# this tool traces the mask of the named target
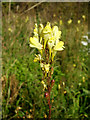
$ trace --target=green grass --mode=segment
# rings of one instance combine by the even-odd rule
[[[32,32],[34,27],[34,22],[42,22],[44,25],[48,21],[50,21],[52,25],[57,25],[62,31],[62,39],[65,43],[65,50],[62,52],[58,52],[55,59],[54,70],[53,78],[55,79],[55,84],[52,89],[51,95],[52,107],[52,115],[51,113],[52,118],[76,118],[85,119],[90,117],[90,112],[89,114],[90,107],[89,103],[90,99],[90,92],[88,86],[89,82],[88,81],[88,57],[87,50],[83,52],[83,48],[84,49],[88,48],[81,44],[82,39],[83,40],[82,36],[87,34],[88,30],[87,21],[87,9],[83,9],[83,3],[79,4],[80,8],[74,9],[70,5],[74,3],[61,3],[61,7],[55,3],[44,3],[35,9],[32,10],[32,12],[20,16],[20,11],[16,12],[16,8],[17,4],[12,4],[12,9],[10,14],[10,18],[8,18],[8,5],[5,9],[6,2],[3,5],[3,11],[4,17],[3,15],[2,38],[2,60],[3,66],[2,77],[3,101],[2,105],[3,111],[3,118],[9,119],[13,118],[44,118],[46,113],[47,117],[49,110],[46,99],[44,96],[45,90],[42,89],[44,88],[41,82],[42,78],[42,72],[39,63],[34,63],[33,60],[36,53],[38,53],[36,49],[30,48],[29,43],[29,37],[32,36]],[[70,25],[66,22],[71,18],[73,18],[73,22]],[[19,2],[19,5],[22,5],[22,10],[26,6]],[[85,22],[82,17],[83,13],[86,17]],[[63,23],[61,26],[59,23],[60,19],[62,19]],[[78,19],[82,20],[80,24],[77,23]],[[26,3],[26,5],[30,5],[34,3]],[[58,8],[53,10],[54,5]],[[83,11],[78,11],[81,7]],[[68,9],[68,14],[64,13]],[[70,13],[72,9],[72,16]],[[75,2],[74,7],[77,5]],[[61,18],[60,15],[60,10],[61,12]],[[53,14],[55,14],[53,18]],[[79,30],[78,32],[77,27]]]

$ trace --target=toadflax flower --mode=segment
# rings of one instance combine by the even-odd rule
[[[43,30],[43,34],[44,42],[44,48],[45,50],[47,39],[48,41],[51,37],[51,34],[52,30],[49,22],[47,22],[47,24]]]
[[[30,47],[35,47],[40,50],[43,48],[43,45],[39,43],[38,39],[35,37],[30,37]]]
[[[45,64],[44,66],[45,68],[45,70],[48,74],[49,70],[50,64]]]
[[[40,54],[37,55],[35,54],[36,57],[34,58],[34,62],[41,61],[42,59]]]

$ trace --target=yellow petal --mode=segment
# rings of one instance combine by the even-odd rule
[[[62,51],[64,47],[64,45],[63,47],[64,43],[65,42],[62,41],[58,42],[56,46],[55,45],[54,50],[58,51]]]
[[[39,43],[37,38],[35,37],[30,37],[30,47],[36,47],[36,48],[41,50],[43,47],[44,46]]]

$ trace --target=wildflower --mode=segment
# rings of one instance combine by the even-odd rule
[[[45,64],[44,67],[45,67],[45,71],[48,73],[49,72],[49,68],[50,64]]]
[[[32,112],[32,109],[30,109],[30,112]]]
[[[38,39],[35,37],[30,37],[30,47],[34,47],[40,50],[43,49],[43,45],[39,43]]]
[[[78,24],[80,24],[80,20],[78,20]]]
[[[82,80],[83,78],[83,82],[85,82],[85,77],[83,75]]]
[[[51,50],[54,45],[54,42],[53,37],[49,40],[48,41],[48,46],[50,54],[50,58],[51,56]]]
[[[63,23],[61,19],[60,21],[60,25],[64,24]]]
[[[64,48],[64,42],[60,41],[55,45],[54,50],[56,51],[60,51],[64,50],[65,46]]]
[[[68,24],[71,24],[72,23],[72,19],[69,19],[68,22]]]
[[[64,91],[64,94],[68,93],[66,92],[68,91]]]
[[[42,69],[43,71],[44,69],[44,64],[42,63],[40,63],[40,65]]]
[[[52,100],[52,104],[54,102],[53,98]]]
[[[82,17],[85,21],[86,16],[84,15],[82,15]]]
[[[79,83],[79,87],[80,86],[83,84]]]
[[[63,82],[63,87],[65,84],[65,82]]]
[[[47,24],[43,30],[44,43],[44,50],[47,42],[47,39],[48,41],[51,37],[51,31],[52,33],[51,27],[49,22],[47,22]]]
[[[35,24],[34,33],[34,37],[37,37],[35,38],[39,39],[38,36],[38,31],[37,24]],[[38,40],[38,41],[39,41],[40,40]]]
[[[73,64],[73,67],[76,67],[76,64]]]
[[[33,116],[29,114],[28,116],[27,114],[27,118],[33,118]]]
[[[34,62],[41,61],[42,59],[40,54],[34,56],[37,56],[34,58]]]
[[[12,32],[12,29],[10,28],[8,28],[8,31]]]
[[[57,26],[54,26],[52,29],[53,36],[55,41],[59,40],[61,37],[61,31],[59,31]]]
[[[46,88],[47,90],[47,87],[44,81],[41,81],[42,85],[43,83],[44,89]]]
[[[58,88],[59,90],[61,87],[59,83]]]
[[[47,115],[45,113],[44,118],[47,118]]]

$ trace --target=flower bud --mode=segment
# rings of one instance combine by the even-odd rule
[[[47,98],[49,97],[49,93],[47,91],[45,94],[46,99]]]
[[[51,79],[51,85],[53,86],[55,82],[54,78],[52,81]]]

